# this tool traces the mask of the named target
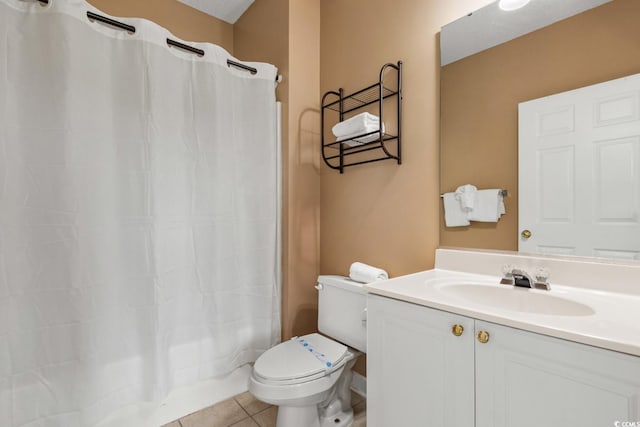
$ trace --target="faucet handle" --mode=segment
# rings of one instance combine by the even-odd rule
[[[516,270],[516,266],[512,264],[505,264],[502,266],[502,270],[503,276],[500,282],[500,284],[512,285],[514,284],[513,271]]]
[[[550,285],[548,281],[549,277],[550,277],[550,273],[548,269],[543,267],[537,267],[534,274],[535,277],[534,288],[539,289],[550,290]]]
[[[512,271],[515,267],[514,265],[510,264],[503,264],[502,268],[502,272],[504,277],[509,277],[512,275]]]
[[[536,280],[543,281],[547,281],[550,275],[550,273],[548,269],[544,267],[537,267],[535,271],[535,276]]]

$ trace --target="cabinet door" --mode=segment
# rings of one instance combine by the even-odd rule
[[[383,297],[368,295],[367,392],[367,427],[468,427],[474,425],[474,357],[473,320],[465,317]],[[458,323],[465,329],[460,337],[452,334],[452,327]]]
[[[546,336],[476,320],[476,331],[486,331],[491,335],[486,345],[476,341],[476,427],[599,427],[614,426],[616,421],[640,421],[640,358]]]

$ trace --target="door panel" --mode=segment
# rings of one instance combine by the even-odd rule
[[[592,256],[602,256],[629,259],[640,259],[640,74],[526,102],[519,104],[519,226],[532,232],[532,238],[520,238],[519,251]]]

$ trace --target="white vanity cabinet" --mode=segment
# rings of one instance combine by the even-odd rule
[[[567,427],[588,427],[615,426],[616,421],[640,422],[640,358],[633,356],[491,323],[475,320],[476,336],[481,330],[489,333],[489,340],[485,345],[476,341],[475,352],[476,400],[476,427]]]
[[[396,300],[369,294],[367,303],[367,427],[468,427],[474,425],[474,360],[473,319]],[[454,324],[463,328],[459,337],[452,334]]]
[[[615,422],[640,421],[640,358],[482,321],[410,303],[370,294],[368,298],[368,325],[367,380],[368,384],[367,427],[515,427],[591,427],[616,426]],[[461,335],[454,334],[455,324],[464,327]]]

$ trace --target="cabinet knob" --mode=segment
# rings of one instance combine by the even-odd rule
[[[486,331],[479,331],[477,334],[477,339],[479,342],[484,344],[488,342],[490,338],[490,334]]]
[[[452,326],[452,334],[458,337],[462,335],[464,330],[464,328],[462,325],[456,324]]]

